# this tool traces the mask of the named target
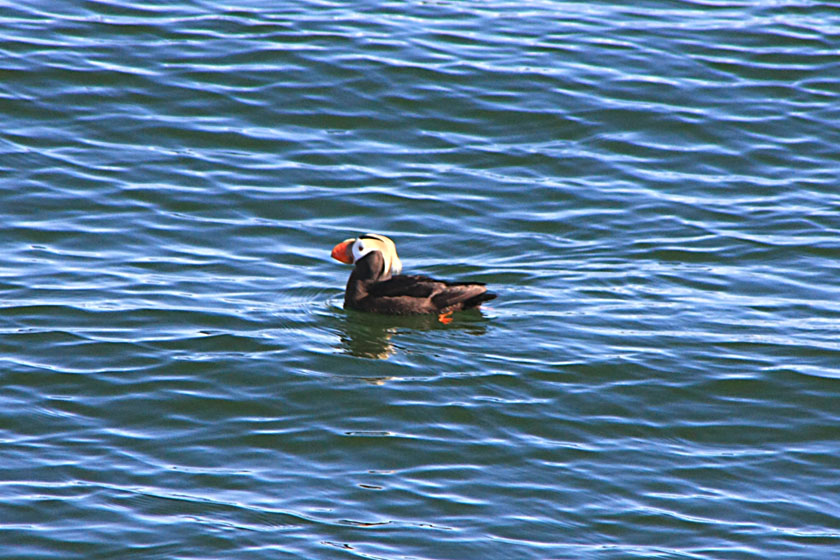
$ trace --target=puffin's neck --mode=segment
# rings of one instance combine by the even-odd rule
[[[367,297],[370,285],[374,283],[389,279],[391,274],[384,274],[385,265],[383,255],[378,251],[373,251],[356,262],[354,269],[348,280],[345,293],[345,306],[352,306],[356,303]]]

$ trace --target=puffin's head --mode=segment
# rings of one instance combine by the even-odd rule
[[[334,247],[331,254],[332,258],[347,264],[353,264],[373,251],[379,251],[382,255],[384,262],[384,268],[383,275],[399,274],[402,268],[401,262],[398,256],[394,242],[387,237],[377,234],[368,233],[355,238],[345,240]]]

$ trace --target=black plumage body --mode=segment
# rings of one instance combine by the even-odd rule
[[[489,293],[483,283],[471,282],[447,282],[420,275],[391,275],[386,269],[383,255],[378,251],[373,251],[356,261],[345,290],[344,308],[394,315],[445,313],[478,307],[484,302],[495,298],[497,294]]]

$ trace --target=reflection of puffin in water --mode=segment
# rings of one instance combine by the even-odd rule
[[[486,323],[477,316],[466,318],[456,323],[447,318],[432,314],[399,316],[367,314],[362,321],[356,312],[352,312],[336,317],[336,324],[340,342],[336,347],[340,352],[358,357],[385,360],[401,351],[406,352],[401,335],[409,333],[446,330],[472,336],[484,336],[487,332]]]
[[[419,275],[400,275],[401,264],[393,241],[385,236],[374,234],[366,234],[354,239],[345,240],[334,247],[331,256],[342,262],[355,265],[346,287],[344,303],[345,308],[391,315],[436,314],[447,315],[452,312],[478,307],[484,302],[495,298],[497,294],[489,293],[483,283],[446,282]]]

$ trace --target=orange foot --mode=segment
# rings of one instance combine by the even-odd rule
[[[446,325],[450,324],[453,320],[452,316],[453,312],[449,311],[450,312],[443,313],[439,315],[438,319],[442,324]]]

